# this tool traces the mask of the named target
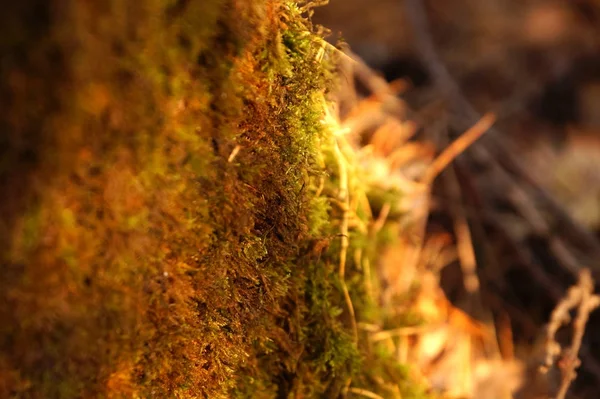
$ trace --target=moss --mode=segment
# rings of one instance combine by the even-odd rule
[[[343,319],[335,260],[323,255],[323,243],[336,234],[328,201],[314,196],[321,176],[320,143],[328,133],[321,128],[322,96],[329,79],[327,69],[315,58],[321,48],[294,4],[275,1],[142,1],[133,3],[110,0],[64,3],[30,0],[12,6],[0,19],[3,55],[1,124],[4,130],[0,187],[6,200],[2,203],[0,303],[0,396],[36,398],[105,397],[285,397],[292,392],[305,397],[335,396],[357,364],[358,356]]]
[[[339,397],[352,381],[376,391],[375,376],[402,386],[402,394],[410,398],[415,388],[386,352],[354,340],[353,318],[343,291],[349,290],[357,320],[390,323],[366,288],[367,275],[360,255],[374,264],[379,249],[393,241],[396,228],[387,224],[375,238],[363,228],[350,228],[346,274],[342,282],[339,270],[344,212],[340,206],[340,176],[332,127],[323,124],[325,91],[333,84],[328,64],[321,61],[325,48],[295,3],[277,0],[140,1],[132,3],[113,0],[70,2],[26,0],[11,6],[0,18],[0,50],[2,54],[0,125],[7,133],[0,137],[0,190],[5,197],[0,202],[0,396],[29,398],[124,397],[238,398]],[[352,216],[358,226],[366,226],[372,216],[359,205]],[[359,172],[351,171],[351,189],[361,193]],[[366,193],[373,198],[395,199],[398,193]]]

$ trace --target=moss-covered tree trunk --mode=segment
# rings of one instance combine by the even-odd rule
[[[35,398],[287,397],[291,391],[308,397],[335,396],[355,356],[347,334],[335,317],[337,310],[330,302],[337,292],[332,280],[333,266],[320,260],[318,249],[326,232],[326,208],[314,197],[321,112],[319,99],[326,87],[326,71],[319,62],[320,43],[311,35],[296,5],[278,0],[91,0],[23,0],[4,4],[0,17],[0,397]]]

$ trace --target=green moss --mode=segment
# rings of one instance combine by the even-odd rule
[[[321,176],[320,143],[328,133],[321,129],[322,95],[328,82],[327,69],[315,58],[321,48],[294,4],[275,1],[127,2],[101,0],[71,3],[60,11],[56,2],[23,1],[1,17],[14,40],[1,42],[1,52],[13,61],[3,64],[2,94],[13,99],[0,116],[7,133],[0,183],[7,200],[2,205],[2,266],[0,282],[0,396],[36,398],[107,397],[285,397],[292,393],[309,397],[334,396],[357,365],[358,356],[343,319],[335,259],[323,255],[321,243],[336,235],[329,201],[314,196]],[[34,28],[31,16],[40,19]]]
[[[332,145],[335,139],[323,124],[324,94],[333,81],[328,67],[320,58],[325,49],[295,3],[277,0],[139,1],[96,0],[59,6],[59,2],[27,0],[14,5],[0,16],[0,47],[3,57],[0,93],[11,100],[0,111],[0,124],[8,133],[1,139],[0,200],[0,396],[20,398],[132,397],[237,398],[339,397],[351,380],[371,388],[375,372],[400,385],[408,380],[386,357],[353,340],[351,316],[342,291],[348,286],[359,321],[382,321],[386,318],[365,289],[365,269],[348,255],[345,282],[339,279],[341,212],[338,199],[339,172]],[[393,241],[393,228],[385,227],[376,238],[357,228],[349,232],[349,255],[361,250],[373,263],[381,246]],[[369,213],[358,208],[356,218],[366,225]]]

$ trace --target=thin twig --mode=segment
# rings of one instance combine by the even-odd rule
[[[368,66],[361,58],[361,57],[354,53],[348,48],[344,48],[344,52],[348,57],[354,61],[354,70],[355,76],[361,83],[365,85],[372,94],[379,98],[390,96],[395,99],[389,99],[397,105],[399,109],[405,109],[404,104],[398,99],[395,96],[405,88],[399,84],[391,85],[383,77]]]
[[[437,328],[442,327],[446,324],[444,323],[438,323],[436,324],[429,324],[417,326],[412,326],[400,327],[388,330],[379,331],[371,335],[370,339],[374,342],[380,341],[394,337],[402,337],[416,335],[431,331]]]
[[[581,365],[578,357],[581,347],[583,338],[589,315],[594,309],[600,305],[600,296],[593,295],[594,285],[589,269],[583,269],[580,274],[579,281],[577,285],[569,289],[566,296],[556,307],[552,313],[550,322],[548,328],[545,365],[545,371],[554,366],[558,366],[561,372],[561,377],[560,386],[555,397],[557,399],[564,399],[569,388],[572,382],[576,377],[576,369]],[[561,353],[561,347],[557,342],[555,336],[561,325],[568,323],[570,319],[569,311],[576,307],[578,309],[576,318],[573,324],[573,328],[574,332],[570,348],[564,351],[557,364],[557,359]]]
[[[236,145],[232,151],[228,158],[228,163],[234,162],[233,161],[238,154],[241,149],[241,147],[240,145]]]
[[[377,218],[374,222],[371,227],[371,234],[376,235],[383,227],[384,226],[390,211],[391,210],[391,206],[389,202],[386,202],[382,207],[380,212]]]
[[[449,196],[453,199],[451,209],[454,221],[454,231],[456,236],[456,240],[458,256],[463,276],[463,282],[468,294],[472,297],[479,296],[480,284],[477,274],[477,263],[471,233],[468,222],[466,212],[462,205],[461,192],[454,171],[450,168],[445,175],[444,183]]]
[[[347,251],[349,246],[348,224],[350,207],[348,179],[349,179],[346,164],[346,160],[340,149],[338,141],[344,138],[342,137],[334,139],[334,153],[338,163],[339,177],[339,191],[338,196],[342,210],[342,217],[340,225],[340,235],[341,243],[340,247],[338,275],[349,315],[354,344],[358,346],[358,332],[354,308],[345,279]],[[347,392],[352,380],[350,376],[346,382],[344,389]]]
[[[464,151],[487,131],[491,128],[495,120],[495,114],[489,113],[482,117],[479,121],[453,142],[437,157],[427,171],[422,179],[422,184],[431,185],[437,176],[459,155]]]
[[[354,394],[373,399],[384,399],[383,397],[367,390],[361,388],[351,387],[350,389],[349,387],[349,392]]]

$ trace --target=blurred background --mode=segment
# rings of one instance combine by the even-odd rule
[[[595,0],[554,1],[550,0],[467,0],[433,1],[422,0],[428,15],[430,32],[439,55],[466,96],[479,112],[496,111],[509,107],[512,112],[500,121],[505,138],[514,142],[532,168],[544,164],[540,182],[550,189],[579,221],[597,230],[600,214],[598,203],[600,196],[600,2]],[[415,50],[414,34],[406,17],[403,0],[331,0],[328,5],[315,9],[315,20],[331,30],[330,40],[335,43],[341,39],[349,44],[354,52],[390,80],[401,78],[409,80],[414,87],[403,98],[416,108],[437,97],[430,91],[431,79]]]
[[[443,93],[419,47],[429,40],[463,97],[480,113],[493,112],[499,115],[493,140],[485,141],[490,154],[496,154],[491,164],[466,155],[455,167],[473,237],[483,300],[498,320],[506,315],[511,321],[511,338],[521,358],[533,357],[540,340],[540,335],[558,301],[575,281],[579,267],[590,267],[596,282],[599,276],[600,234],[600,0],[553,1],[547,0],[330,0],[329,4],[315,9],[314,21],[330,29],[328,40],[335,45],[344,42],[369,66],[389,82],[402,82],[401,98],[411,111],[407,119],[417,120],[422,129],[415,140],[430,140],[458,106]],[[600,316],[592,315],[584,341],[583,365],[573,397],[600,398]],[[452,213],[448,204],[448,187],[435,188],[428,230],[451,230]],[[441,286],[453,304],[460,307],[465,293],[456,261],[442,271]],[[425,10],[426,22],[419,21],[407,10],[416,2]],[[493,150],[499,146],[508,150],[502,156]],[[552,397],[530,393],[521,397]],[[500,174],[487,173],[494,168],[504,171]],[[443,128],[462,133],[449,125]],[[570,339],[568,331],[563,338]]]

